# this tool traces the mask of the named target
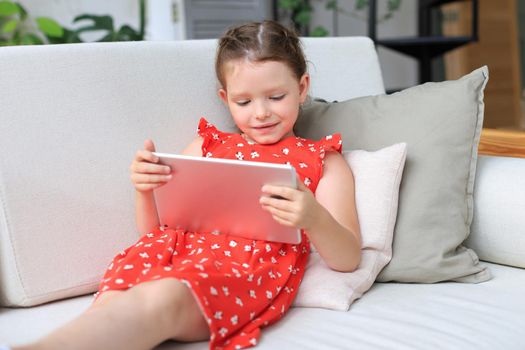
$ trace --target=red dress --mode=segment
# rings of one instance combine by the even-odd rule
[[[124,290],[142,282],[169,277],[175,277],[192,289],[210,329],[210,349],[240,349],[256,345],[260,335],[260,329],[280,319],[291,305],[303,276],[309,254],[309,241],[303,230],[301,243],[297,245],[245,239],[235,236],[178,230],[159,226],[143,236],[136,243],[116,255],[107,269],[95,297],[108,290]],[[342,142],[339,134],[327,136],[318,142],[292,136],[270,145],[261,145],[247,142],[241,135],[221,132],[202,118],[199,124],[198,133],[204,140],[202,147],[203,156],[208,157],[291,164],[307,187],[314,192],[322,175],[323,158],[326,151],[332,149],[340,152]]]

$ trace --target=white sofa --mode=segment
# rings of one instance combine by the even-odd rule
[[[0,344],[18,345],[36,339],[78,315],[89,306],[98,283],[111,257],[138,238],[134,222],[133,191],[127,171],[132,157],[145,138],[155,139],[158,151],[176,152],[193,138],[199,117],[204,116],[223,129],[231,129],[232,123],[217,97],[213,66],[215,40],[202,41],[110,43],[0,48],[0,306]],[[494,277],[490,281],[478,284],[448,282],[435,284],[377,283],[346,312],[314,308],[292,308],[284,320],[264,330],[259,349],[525,349],[525,307],[525,223],[525,159],[481,156],[478,161],[472,231],[466,245],[475,249]],[[373,44],[368,38],[305,39],[306,53],[311,63],[312,95],[334,100],[385,93],[379,63]],[[159,349],[207,349],[207,343],[180,344],[166,341]]]

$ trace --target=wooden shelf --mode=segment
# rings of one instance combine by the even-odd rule
[[[480,143],[478,149],[478,154],[487,155],[512,157],[525,158],[525,131],[500,130],[498,129],[483,129],[481,135]]]
[[[461,36],[452,37],[448,36],[430,36],[426,37],[408,37],[388,39],[378,39],[375,43],[389,48],[413,57],[419,59],[422,57],[428,57],[432,58],[443,54],[449,51],[473,41],[473,37]]]
[[[381,39],[377,38],[377,0],[369,0],[368,32],[368,36],[377,44],[410,56],[418,60],[419,64],[419,77],[418,82],[422,83],[434,80],[432,76],[432,60],[450,51],[470,43],[478,41],[478,27],[477,22],[478,4],[478,0],[420,0],[417,2],[418,6],[418,28],[417,35],[413,37]],[[442,5],[458,2],[462,3],[466,1],[471,4],[471,30],[469,36],[447,36],[435,35],[436,18],[433,14],[433,9]]]
[[[430,7],[435,7],[440,6],[444,4],[455,2],[457,2],[457,0],[420,0],[420,4],[423,6]]]

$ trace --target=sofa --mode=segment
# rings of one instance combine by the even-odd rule
[[[74,318],[88,308],[107,265],[115,254],[138,239],[134,218],[134,193],[129,177],[129,165],[135,152],[146,138],[154,139],[159,152],[177,152],[194,137],[198,121],[202,115],[225,131],[234,128],[226,110],[217,97],[213,66],[215,39],[177,42],[142,42],[75,44],[0,48],[0,344],[17,345],[32,341]],[[525,307],[525,221],[525,159],[495,156],[478,156],[475,176],[473,218],[466,246],[473,247],[492,278],[482,283],[461,283],[449,281],[426,283],[377,282],[345,312],[315,307],[293,307],[281,321],[264,330],[258,349],[525,349]],[[312,79],[311,95],[330,101],[341,101],[361,96],[385,94],[379,61],[373,43],[365,37],[303,39]],[[166,341],[157,349],[207,349],[207,342],[188,344]]]

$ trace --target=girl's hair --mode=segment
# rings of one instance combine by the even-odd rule
[[[228,61],[245,58],[253,62],[279,61],[287,65],[292,71],[299,81],[305,72],[306,74],[306,60],[301,45],[300,41],[296,33],[275,21],[266,20],[261,22],[252,22],[230,28],[225,33],[219,40],[216,57],[215,66],[217,78],[223,88],[226,88],[224,73],[224,66]]]

